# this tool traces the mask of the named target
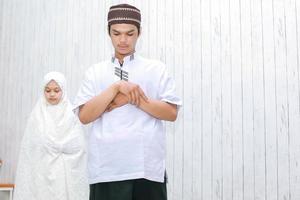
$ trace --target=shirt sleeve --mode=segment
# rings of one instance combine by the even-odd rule
[[[78,114],[79,108],[80,106],[85,104],[88,101],[93,98],[96,94],[95,95],[94,80],[95,79],[94,76],[93,69],[91,68],[86,71],[85,76],[83,80],[76,96],[73,103],[73,107],[72,110],[77,114]]]
[[[163,69],[162,74],[160,79],[159,90],[159,98],[162,102],[163,101],[174,104],[178,106],[182,106],[182,102],[178,95],[176,94],[176,90],[175,83],[173,79],[168,73],[165,65],[163,65]]]

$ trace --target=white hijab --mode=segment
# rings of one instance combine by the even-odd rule
[[[85,138],[81,125],[78,119],[72,111],[72,107],[67,97],[66,88],[66,81],[64,75],[58,72],[49,72],[44,78],[41,90],[41,96],[34,108],[29,118],[22,141],[18,165],[17,169],[15,185],[14,200],[88,200],[89,196],[89,192],[86,169],[86,161]],[[44,95],[44,87],[53,79],[60,87],[63,93],[61,99],[57,105],[52,105],[48,103]]]

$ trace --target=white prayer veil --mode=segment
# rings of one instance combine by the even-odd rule
[[[72,111],[72,107],[67,97],[66,86],[66,81],[64,75],[58,72],[51,72],[45,75],[41,89],[41,96],[34,108],[29,118],[22,141],[17,170],[15,185],[14,200],[88,200],[89,196],[89,191],[87,179],[86,162],[85,137],[80,123],[78,119]],[[62,97],[57,105],[52,105],[48,103],[44,95],[44,87],[53,79],[60,87],[63,93]]]
[[[58,84],[61,89],[63,93],[63,95],[61,100],[66,100],[67,97],[66,92],[66,81],[65,77],[62,73],[54,71],[52,72],[50,72],[45,75],[43,81],[42,87],[42,91],[44,91],[44,89],[47,85],[49,83],[53,80],[54,81]]]

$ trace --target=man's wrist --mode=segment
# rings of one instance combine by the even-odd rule
[[[118,82],[113,83],[112,87],[115,93],[117,94],[119,92],[120,88],[120,81],[116,81]]]

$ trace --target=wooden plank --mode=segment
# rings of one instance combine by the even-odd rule
[[[9,182],[10,177],[12,177],[14,173],[13,168],[14,170],[13,163],[13,159],[10,159],[14,152],[8,150],[13,148],[14,140],[15,142],[15,137],[13,137],[13,131],[15,128],[15,124],[9,123],[15,120],[16,114],[18,111],[18,98],[14,98],[16,94],[20,94],[20,88],[18,84],[14,81],[17,80],[20,75],[16,73],[13,69],[18,70],[17,61],[18,56],[17,55],[17,48],[18,44],[16,39],[18,34],[18,24],[17,20],[14,16],[18,14],[18,8],[16,3],[12,2],[9,7],[10,21],[9,32],[8,37],[10,42],[8,48],[8,54],[9,58],[7,63],[5,66],[9,69],[5,75],[6,82],[7,86],[7,102],[6,107],[9,111],[6,116],[4,116],[7,121],[6,124],[7,129],[4,133],[6,136],[5,141],[12,141],[6,144],[5,154],[6,164],[4,168],[6,168],[7,172],[4,176],[4,181]]]
[[[156,24],[157,28],[156,39],[156,51],[157,53],[155,58],[165,62],[166,48],[166,39],[165,35],[166,29],[166,13],[168,9],[166,7],[166,1],[157,1],[156,7],[155,9],[157,13]]]
[[[298,90],[299,96],[299,105],[300,103],[300,74],[299,70],[300,66],[299,67],[300,59],[300,51],[299,53],[300,49],[300,2],[298,1],[296,1],[295,4],[296,20],[296,25],[297,41],[296,39],[297,45],[297,55],[298,77],[298,82],[299,92]],[[300,113],[300,106],[299,108],[299,115]]]
[[[176,149],[175,142],[175,136],[176,138],[174,127],[174,123],[167,123],[166,129],[167,133],[167,163],[168,185],[167,183],[168,189],[168,198],[173,199],[174,197],[174,184],[178,184],[174,181],[175,167],[174,169],[175,163],[175,147]],[[172,9],[167,9],[166,12],[166,21],[170,22],[166,24],[166,30],[170,30],[165,32],[166,44],[166,53],[165,57],[166,57],[165,61],[167,66],[169,70],[170,76],[175,77],[175,70],[174,50],[173,45],[174,47],[174,22],[172,21],[174,14],[174,10]],[[173,2],[172,0],[167,0],[166,3],[166,7],[171,8],[172,8]]]
[[[276,80],[274,55],[274,45],[273,24],[273,20],[272,1],[268,0],[266,1],[262,1],[263,28],[263,50],[264,66],[264,70],[265,102],[265,116],[266,152],[266,170],[266,194],[265,199],[277,199],[278,180],[277,167],[277,134],[276,125],[277,127],[276,118],[277,115],[276,110]]]
[[[148,37],[149,47],[148,45],[149,52],[148,56],[151,58],[159,59],[159,46],[162,44],[158,44],[158,37],[161,37],[159,36],[158,35],[158,26],[157,22],[158,20],[162,20],[160,17],[161,13],[158,13],[157,6],[157,1],[155,0],[150,3],[149,2],[149,6],[147,12],[149,24],[148,25]],[[163,23],[162,21],[161,23]]]
[[[3,88],[1,88],[4,95],[1,99],[0,110],[1,108],[0,116],[2,120],[0,120],[0,130],[2,134],[0,134],[0,142],[1,140],[0,151],[1,155],[0,159],[2,159],[4,163],[7,157],[5,154],[7,141],[5,132],[7,131],[7,125],[5,116],[7,115],[7,108],[6,104],[7,100],[8,88],[2,86],[6,86],[6,78],[8,74],[7,73],[8,68],[6,67],[7,65],[7,50],[8,42],[7,37],[9,29],[8,28],[9,22],[8,17],[8,13],[6,12],[9,12],[8,6],[8,2],[1,1],[1,27],[0,42],[1,46],[0,51],[0,70],[1,74],[0,83],[1,85]],[[4,181],[3,175],[5,171],[3,165],[1,168],[0,178],[0,182]]]
[[[300,199],[300,168],[298,164],[300,160],[300,156],[299,143],[300,139],[299,132],[300,128],[299,99],[299,64],[297,34],[297,9],[295,0],[286,0],[285,3],[285,11],[286,43],[286,59],[287,79],[288,117],[289,139],[288,137],[289,164],[288,168],[289,172],[289,199]]]
[[[13,188],[16,186],[14,184],[6,183],[7,184],[1,183],[0,186],[0,188]]]
[[[25,116],[18,116],[19,120],[15,120],[17,113],[24,113],[23,111],[24,109],[22,105],[25,91],[25,87],[29,88],[31,87],[30,82],[27,82],[26,75],[26,68],[28,71],[28,67],[23,66],[24,55],[23,50],[23,41],[26,40],[23,36],[25,27],[24,22],[25,16],[25,4],[21,1],[14,9],[13,14],[14,16],[10,23],[14,24],[15,27],[9,30],[14,32],[11,37],[13,37],[14,43],[11,47],[13,49],[12,58],[10,64],[11,68],[19,73],[12,73],[9,77],[10,80],[14,80],[15,82],[11,84],[9,89],[14,92],[10,92],[9,97],[10,101],[8,105],[9,107],[8,109],[11,114],[11,118],[8,118],[9,121],[14,121],[13,127],[9,131],[6,131],[8,135],[8,148],[6,149],[8,158],[7,167],[9,167],[8,176],[14,178],[14,173],[16,169],[16,164],[18,160],[18,156],[14,156],[17,154],[18,155],[21,139],[23,135],[26,118]],[[14,182],[11,179],[10,182]],[[18,94],[16,98],[14,97]]]
[[[197,127],[197,123],[193,123],[193,109],[195,97],[193,95],[194,86],[192,59],[192,53],[194,49],[191,49],[192,45],[192,17],[192,0],[186,0],[182,2],[182,18],[177,20],[181,20],[182,26],[182,36],[181,40],[182,46],[181,54],[183,67],[182,66],[183,74],[183,81],[184,87],[183,94],[184,110],[183,108],[184,129],[183,152],[183,180],[182,184],[183,188],[183,200],[191,200],[193,195],[192,186],[193,173],[192,169],[193,163],[193,134],[194,126]]]
[[[212,93],[211,89],[212,83],[211,75],[212,77],[211,64],[212,57],[211,42],[211,1],[201,1],[201,19],[202,29],[201,40],[202,48],[201,46],[202,56],[201,60],[202,72],[202,109],[201,107],[202,113],[202,137],[202,173],[202,194],[201,199],[212,199],[212,184],[213,186],[212,177]]]
[[[185,106],[183,106],[180,111],[177,120],[175,124],[175,138],[174,142],[175,150],[174,155],[176,155],[174,159],[174,169],[175,173],[173,178],[174,184],[173,183],[174,189],[174,200],[183,200],[183,179],[184,179],[183,175],[184,157],[183,158],[184,152],[184,133],[185,135],[184,126],[184,120]],[[177,87],[178,95],[183,97],[184,91],[184,81],[183,77],[184,73],[183,66],[184,66],[182,54],[183,45],[182,42],[183,29],[182,14],[182,1],[175,1],[174,4],[174,13],[173,19],[176,24],[174,27],[174,41],[176,41],[174,48],[175,48],[174,53],[175,73],[175,80]]]
[[[222,169],[223,163],[222,150],[223,146],[222,139],[222,86],[221,47],[221,38],[220,1],[218,0],[212,0],[211,3],[211,50],[212,54],[211,73],[211,90],[212,116],[212,155],[212,199],[223,199],[222,189],[223,185],[222,176]]]
[[[242,88],[242,77],[241,44],[241,20],[240,1],[234,0],[230,0],[230,10],[231,14],[230,18],[231,26],[231,45],[232,49],[231,53],[232,65],[232,118],[232,131],[233,165],[233,200],[239,200],[244,198],[244,189],[243,185],[244,183],[243,150],[243,110],[242,97],[243,93]]]
[[[276,112],[277,134],[277,157],[278,167],[277,171],[278,177],[278,186],[277,184],[278,199],[288,199],[290,194],[289,155],[289,107],[288,103],[287,70],[287,64],[286,33],[286,28],[285,17],[286,15],[284,1],[273,1],[274,44],[275,48],[275,70],[276,78],[275,76],[276,84]]]
[[[243,195],[245,200],[248,199],[254,199],[254,142],[253,121],[253,117],[254,113],[253,108],[253,75],[252,52],[252,46],[251,39],[252,29],[251,2],[249,1],[240,1],[241,23],[241,48],[242,82],[242,102],[243,110],[242,114],[243,138],[243,160],[244,170],[243,174],[244,178],[243,189],[244,194]]]
[[[266,182],[265,161],[266,157],[265,156],[265,108],[264,89],[265,91],[264,82],[263,48],[262,21],[262,9],[260,0],[253,0],[251,5],[252,27],[252,34],[251,43],[252,47],[253,79],[253,110],[254,108],[253,117],[254,143],[254,197],[257,199],[265,199],[266,194],[265,193],[266,189],[265,180]]]
[[[222,194],[223,200],[233,200],[233,161],[232,136],[232,108],[233,110],[232,101],[232,74],[231,41],[231,34],[230,11],[230,0],[221,0],[220,5],[221,23],[221,64],[222,84],[221,88],[222,94],[222,145],[223,143],[222,152]]]
[[[196,200],[201,199],[202,189],[202,160],[201,162],[202,156],[202,126],[203,119],[202,106],[202,79],[203,81],[201,59],[202,55],[202,48],[198,48],[202,46],[201,36],[202,38],[201,26],[201,1],[194,1],[190,4],[191,16],[191,44],[192,53],[191,51],[192,79],[192,94],[193,98],[192,113],[192,120],[193,125],[192,130],[192,164],[192,176],[190,181],[192,182],[192,195],[191,200]]]
[[[150,3],[149,1],[145,1],[142,5],[141,7],[142,15],[142,38],[140,38],[140,42],[138,45],[142,47],[142,52],[141,50],[142,55],[147,56],[151,55],[150,54],[150,50],[149,47],[151,46],[150,39],[150,37],[152,37],[149,33],[152,27],[150,26],[151,14],[149,9],[150,5]]]

